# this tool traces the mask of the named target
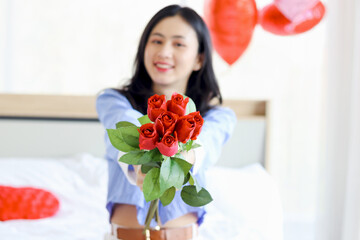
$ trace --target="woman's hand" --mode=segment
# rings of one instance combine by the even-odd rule
[[[195,153],[193,149],[189,150],[191,151],[183,151],[180,153],[184,158],[186,161],[193,165],[195,162]]]
[[[136,174],[136,184],[141,190],[142,192],[143,188],[143,185],[144,179],[146,175],[147,174],[142,173],[141,169],[141,165],[133,165],[135,174]],[[194,164],[195,162],[195,154],[193,150],[192,149],[189,151],[182,151],[181,154],[188,163]]]
[[[142,173],[141,169],[141,165],[133,165],[136,176],[136,184],[141,190],[142,192],[143,188],[143,184],[144,180],[146,174]]]

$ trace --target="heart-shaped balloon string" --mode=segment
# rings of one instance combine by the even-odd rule
[[[59,207],[59,202],[57,198],[51,193],[45,190],[29,187],[24,187],[18,188],[7,186],[0,186],[0,221],[12,220],[19,219],[37,219],[49,217],[54,215],[58,211]]]
[[[290,5],[285,5],[283,2],[287,1],[291,2],[296,0],[282,0],[282,2],[280,5],[283,9],[281,12],[275,3],[270,4],[263,8],[259,13],[259,23],[265,30],[270,32],[274,34],[286,36],[287,35],[293,35],[302,33],[307,31],[311,29],[319,23],[322,19],[325,13],[325,8],[323,4],[319,1],[313,6],[308,9],[305,9],[305,4],[300,7],[297,11],[294,10],[294,6],[290,8]],[[287,14],[287,16],[284,15]]]
[[[218,54],[230,65],[234,63],[243,53],[248,46],[252,37],[255,26],[257,23],[257,10],[255,0],[208,0],[205,2],[204,13],[205,21],[210,31],[213,45]]]

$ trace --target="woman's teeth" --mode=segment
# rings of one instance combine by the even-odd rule
[[[163,64],[156,64],[157,67],[166,69],[170,69],[171,67],[171,65]]]

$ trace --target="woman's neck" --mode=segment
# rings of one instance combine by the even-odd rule
[[[186,90],[186,86],[184,87],[176,87],[178,88],[172,87],[167,87],[156,85],[154,85],[153,88],[154,93],[160,95],[165,95],[167,100],[171,99],[172,94],[175,92],[181,94],[185,94]]]

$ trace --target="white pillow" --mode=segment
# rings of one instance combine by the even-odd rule
[[[200,229],[202,239],[252,239],[281,240],[283,237],[283,216],[280,198],[277,186],[273,179],[260,164],[253,164],[246,167],[238,168],[212,167],[206,174],[207,180],[207,189],[215,200],[207,206],[208,214],[203,225]]]

